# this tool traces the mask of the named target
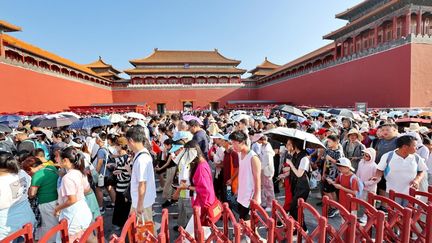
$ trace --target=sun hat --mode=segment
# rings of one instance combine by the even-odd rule
[[[355,134],[359,137],[358,138],[360,141],[363,140],[363,136],[361,134],[357,129],[353,128],[352,129],[351,128],[347,134],[347,136],[349,136],[353,134]]]
[[[345,158],[340,158],[336,164],[338,166],[346,167],[350,168],[350,170],[354,171],[356,170],[352,167],[351,162],[349,159]]]
[[[170,150],[169,149],[169,153],[174,153],[180,149],[181,148],[185,146],[181,144],[173,144]]]

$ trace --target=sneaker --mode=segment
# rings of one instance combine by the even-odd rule
[[[100,207],[99,210],[100,210],[100,214],[103,216],[105,213],[105,207]]]
[[[176,233],[177,232],[179,231],[179,226],[174,226],[173,229]]]
[[[114,209],[115,205],[113,204],[108,204],[106,207],[107,210],[111,210]]]
[[[265,210],[267,212],[271,212],[272,211],[271,207],[266,207]]]
[[[116,231],[120,231],[122,228],[118,226],[114,225],[113,226],[113,230]]]
[[[317,201],[316,206],[322,206],[322,201],[318,202]]]
[[[104,201],[108,202],[112,200],[111,199],[109,196],[104,196],[103,198],[103,202]]]
[[[159,193],[163,191],[163,188],[159,186],[158,188],[157,186],[156,192]]]
[[[297,230],[294,230],[293,234],[293,238],[296,242],[297,240],[298,235]],[[306,234],[309,234],[309,232],[310,231],[306,230]]]
[[[169,200],[167,200],[163,203],[162,203],[161,207],[164,208],[166,208],[172,205],[172,202]]]
[[[334,217],[339,213],[338,210],[331,208],[328,210],[328,218],[333,218]]]
[[[362,214],[364,215],[358,219],[358,220],[360,224],[360,225],[364,226],[367,222],[367,215],[366,214]]]

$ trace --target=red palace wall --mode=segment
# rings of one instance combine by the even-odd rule
[[[432,63],[431,59],[432,55],[432,45],[428,44],[412,44],[411,51],[412,51],[411,76],[411,107],[432,107]]]
[[[355,102],[367,102],[369,107],[407,107],[411,105],[410,96],[411,96],[410,87],[411,45],[405,45],[400,47],[377,54],[336,66],[259,89],[257,95],[257,99],[266,100],[277,100],[283,102],[291,102],[298,105],[323,106],[324,105],[345,107],[350,106],[354,106]],[[426,71],[431,74],[432,70],[430,69]]]
[[[6,64],[0,62],[0,82],[2,89],[0,97],[0,112],[38,111],[51,112],[59,111],[70,108],[68,106],[81,106],[90,105],[96,103],[112,103],[112,96],[110,90],[53,76]]]
[[[183,101],[192,101],[194,108],[200,107],[204,108],[209,106],[210,102],[219,102],[219,107],[222,108],[228,100],[250,100],[255,99],[254,90],[239,88],[234,89],[232,88],[225,88],[223,89],[200,89],[178,90],[136,90],[121,90],[113,91],[113,101],[118,103],[139,102],[144,102],[150,105],[151,109],[155,110],[158,103],[166,103],[166,110],[183,110]]]

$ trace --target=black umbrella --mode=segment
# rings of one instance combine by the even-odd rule
[[[72,124],[74,122],[79,120],[76,117],[72,116],[60,115],[62,116],[46,116],[37,118],[31,122],[31,125],[37,127],[59,127],[68,126]]]
[[[276,106],[275,110],[278,110],[285,113],[289,113],[294,115],[297,116],[301,117],[305,117],[301,110],[295,107],[288,105],[281,105],[277,107]]]
[[[3,124],[0,124],[0,132],[5,133],[12,133],[12,129],[7,126]]]

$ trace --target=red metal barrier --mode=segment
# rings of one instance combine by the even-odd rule
[[[428,188],[428,192],[431,193],[432,193],[432,186],[429,186]]]
[[[126,241],[126,237],[128,238],[128,242],[131,243],[135,243],[137,242],[136,235],[136,214],[132,213],[129,217],[125,223],[121,232],[120,237],[115,234],[111,235],[110,243],[125,243]]]
[[[179,228],[179,235],[177,239],[173,242],[180,243],[184,243],[186,239],[187,240],[191,243],[203,243],[204,241],[204,234],[200,219],[200,207],[194,207],[193,210],[194,230],[194,236],[193,236],[186,231],[184,229],[181,225]]]
[[[292,217],[288,216],[284,209],[277,201],[278,200],[273,200],[272,203],[272,217],[275,222],[276,226],[275,227],[275,242],[292,242],[293,240],[293,236],[295,220]],[[280,222],[280,226],[278,225]]]
[[[328,209],[331,207],[339,210],[340,215],[342,220],[341,224],[338,230],[330,224],[327,224],[326,230],[327,234],[328,242],[332,243],[355,242],[355,237],[357,217],[349,212],[345,207],[338,203],[330,199],[326,196],[324,196],[322,202],[323,203],[322,212],[323,217],[328,218]]]
[[[311,205],[307,203],[301,198],[298,201],[298,222],[295,222],[294,226],[297,231],[297,242],[303,242],[303,237],[307,243],[317,242],[320,243],[325,243],[326,237],[326,232],[327,220],[325,217],[321,216],[319,212]],[[316,228],[310,233],[305,232],[302,227],[304,219],[304,210],[308,210],[316,220],[318,224]]]
[[[170,242],[169,225],[169,218],[168,209],[163,209],[162,211],[161,226],[160,231],[158,235],[158,242],[161,243],[168,243]]]
[[[19,230],[9,235],[2,240],[1,239],[0,243],[7,243],[11,242],[16,239],[20,237],[22,237],[24,238],[26,243],[32,243],[34,242],[33,233],[33,227],[31,223],[27,223]]]
[[[273,219],[269,217],[265,210],[255,201],[251,199],[250,208],[251,219],[250,222],[250,226],[244,221],[240,219],[240,224],[242,229],[242,233],[249,238],[251,242],[261,242],[261,236],[257,232],[259,225],[263,226],[267,231],[267,242],[274,242],[275,223]]]
[[[409,191],[409,194],[414,197],[420,196],[423,197],[427,198],[429,204],[432,204],[432,192],[427,192],[419,191],[411,187]],[[430,186],[429,188],[431,188]]]
[[[94,237],[94,231],[96,231],[96,232],[98,243],[103,243],[105,242],[104,235],[104,229],[103,218],[102,216],[98,216],[95,222],[89,226],[81,237],[80,239],[76,239],[73,243],[86,242],[88,241],[90,237]]]
[[[390,242],[409,242],[410,236],[410,227],[411,223],[412,213],[411,209],[403,207],[394,201],[389,198],[382,196],[376,195],[372,193],[368,193],[368,200],[371,205],[375,205],[376,201],[381,201],[381,203],[385,203],[388,214],[384,224],[384,237],[385,241]]]
[[[393,201],[397,198],[407,200],[408,202],[408,208],[412,210],[411,227],[411,235],[415,234],[418,238],[413,242],[419,242],[432,243],[432,204],[427,204],[414,197],[405,194],[397,193],[391,190],[389,196]]]
[[[226,243],[235,242],[240,242],[240,232],[241,234],[240,226],[237,222],[234,216],[227,203],[223,203],[223,213],[222,217],[223,221],[223,231],[219,230],[219,228],[214,224],[210,222],[209,226],[211,230],[211,234],[209,235],[205,241],[206,243],[215,242],[228,242]],[[234,231],[233,238],[230,237],[229,226],[231,222]]]
[[[377,209],[367,202],[363,200],[357,198],[351,195],[348,195],[349,204],[350,206],[349,211],[352,211],[352,208],[359,208],[363,206],[364,212],[367,216],[367,222],[363,227],[360,223],[356,222],[356,234],[355,238],[356,238],[355,242],[378,243],[382,243],[384,238],[384,226],[385,214]]]
[[[62,243],[69,243],[69,239],[68,224],[66,219],[62,219],[58,225],[50,229],[39,241],[39,243],[44,243],[48,242],[53,236],[55,238],[57,233],[60,232],[61,234],[61,239]]]

